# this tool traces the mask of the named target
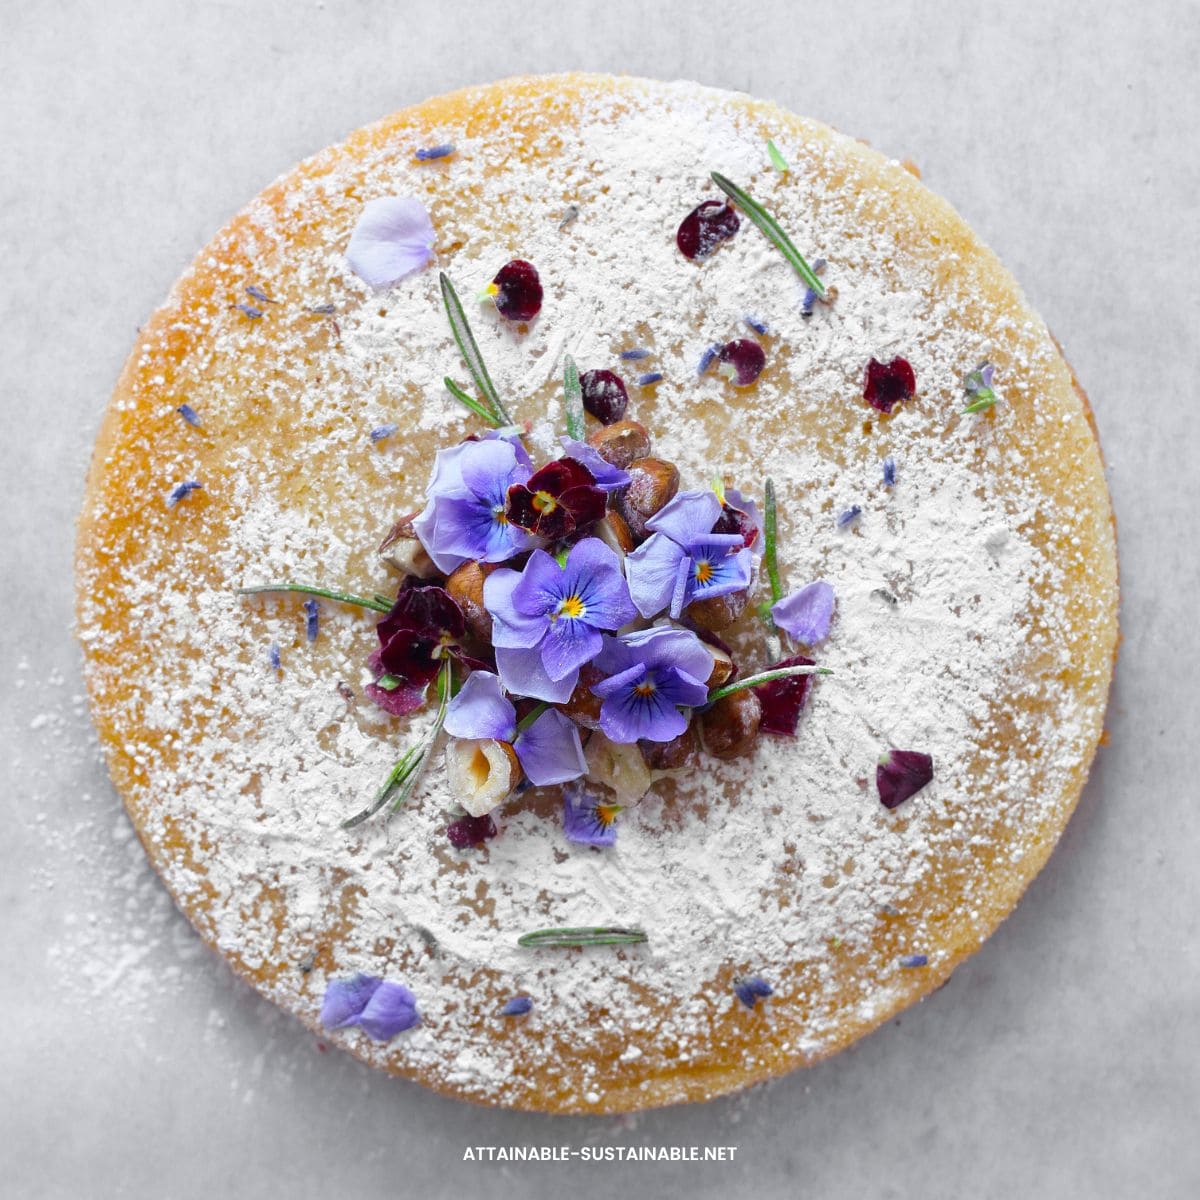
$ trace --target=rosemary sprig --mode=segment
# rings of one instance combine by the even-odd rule
[[[777,499],[773,479],[767,478],[764,488],[764,552],[763,561],[767,572],[773,605],[782,598],[783,592],[778,566],[777,545],[778,540],[777,517]]]
[[[505,425],[513,423],[500,400],[478,348],[462,305],[451,281],[444,271],[439,276],[442,295],[447,315],[455,341],[478,390],[483,397],[497,425]]]
[[[770,670],[740,679],[735,682],[711,691],[708,696],[709,704],[741,690],[761,685],[777,679],[807,675],[833,675],[832,669],[813,665],[799,665]]]
[[[819,299],[826,299],[825,286],[772,215],[742,189],[717,171],[711,173],[712,181],[727,194],[775,245]]]
[[[640,929],[616,927],[577,927],[536,930],[521,936],[517,939],[519,945],[528,948],[571,947],[600,945],[624,945],[648,942],[648,935]]]
[[[444,385],[451,396],[492,426],[499,427],[502,423],[499,418],[492,413],[455,383],[448,375],[444,380]]]
[[[371,610],[385,613],[391,610],[393,602],[382,596],[367,598],[348,593],[306,584],[289,582],[255,585],[236,589],[236,595],[246,595],[280,593],[298,593],[312,595]]]
[[[434,722],[421,741],[409,748],[392,769],[371,803],[364,809],[342,823],[342,829],[352,829],[369,819],[390,803],[390,811],[395,812],[410,799],[442,730],[453,689],[453,659],[448,656],[444,659],[437,681],[439,705]]]
[[[767,144],[767,152],[772,165],[780,174],[785,174],[789,171],[789,166],[787,162],[772,139],[768,139]]]
[[[566,424],[568,437],[574,440],[583,440],[585,433],[585,427],[582,390],[577,366],[571,354],[564,357],[564,387]]]

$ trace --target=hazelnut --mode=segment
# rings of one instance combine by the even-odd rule
[[[685,615],[698,627],[710,632],[716,632],[725,628],[737,620],[745,610],[750,595],[747,588],[733,593],[693,601],[685,610]]]
[[[614,743],[599,731],[589,737],[585,750],[588,780],[606,785],[616,793],[616,802],[624,805],[637,804],[654,783],[653,776],[636,745]]]
[[[731,759],[745,754],[752,750],[758,738],[761,716],[761,703],[751,689],[742,689],[720,699],[699,716],[704,747],[710,755],[723,759]]]
[[[593,431],[587,438],[588,444],[594,447],[603,459],[618,469],[625,470],[636,460],[649,455],[651,446],[650,436],[644,425],[632,420],[622,420]]]
[[[604,678],[603,674],[592,662],[580,667],[578,683],[568,700],[555,706],[560,711],[577,724],[584,728],[594,730],[598,729],[602,700],[591,691],[591,686]]]
[[[445,758],[448,784],[455,798],[470,816],[483,817],[510,794],[520,781],[522,773],[513,745],[495,740],[452,739],[447,746]]]
[[[625,519],[614,509],[609,509],[604,518],[595,526],[594,533],[621,557],[635,549],[637,543]]]
[[[645,524],[678,493],[680,481],[679,471],[674,464],[656,458],[641,458],[631,463],[628,470],[632,480],[620,495],[617,503],[619,511],[636,539],[643,540],[649,535]]]
[[[674,770],[690,765],[695,758],[698,747],[698,739],[693,725],[689,725],[681,734],[667,742],[654,742],[643,739],[638,744],[643,759],[648,767],[656,771]]]
[[[492,619],[484,605],[484,582],[488,574],[495,569],[495,565],[471,561],[467,561],[460,566],[449,576],[445,588],[462,610],[468,629],[472,636],[483,642],[490,642],[492,635]]]
[[[440,573],[417,537],[412,523],[419,512],[415,512],[397,520],[379,546],[377,552],[384,562],[402,574],[415,576],[421,579],[431,579]]]
[[[723,685],[732,677],[734,665],[731,655],[724,649],[709,643],[705,643],[713,658],[713,666],[706,682],[710,691]]]

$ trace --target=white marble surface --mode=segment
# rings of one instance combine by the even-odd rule
[[[1197,311],[1200,16],[1195,3],[1009,3],[984,7],[947,3],[553,3],[135,3],[29,5],[3,0],[0,228],[4,277],[0,290],[0,518],[6,566],[0,698],[6,784],[0,850],[0,1012],[0,1193],[5,1196],[414,1195],[726,1195],[854,1197],[1180,1197],[1200,1195],[1198,792],[1195,780],[1197,629]],[[744,1097],[622,1121],[549,1119],[475,1109],[377,1075],[316,1043],[205,953],[144,862],[90,741],[71,629],[71,531],[94,429],[135,329],[203,241],[273,176],[362,123],[434,92],[510,74],[577,67],[695,79],[774,98],[916,161],[1011,266],[1062,341],[1094,401],[1121,527],[1125,642],[1109,718],[1112,737],[1061,846],[1014,916],[945,989],[844,1056]],[[734,1164],[490,1168],[461,1161],[467,1144],[734,1144]]]

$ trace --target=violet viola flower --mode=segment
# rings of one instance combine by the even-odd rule
[[[817,580],[786,596],[773,605],[770,611],[776,625],[797,641],[805,645],[812,646],[822,641],[828,634],[835,606],[835,591],[827,581]]]
[[[428,554],[440,571],[448,575],[465,561],[503,562],[533,544],[529,535],[509,522],[505,509],[508,488],[529,478],[532,467],[523,448],[504,438],[486,438],[467,442],[436,454],[434,473],[427,490],[427,505],[413,522],[413,528]]]
[[[530,726],[518,732],[515,707],[505,694],[499,678],[490,672],[474,671],[446,710],[445,729],[452,737],[474,740],[492,740],[511,743],[523,770],[531,783],[541,786],[567,782],[584,774],[587,770],[577,726],[559,711],[550,709],[541,714]]]
[[[599,729],[614,743],[631,744],[641,739],[666,743],[686,730],[689,721],[679,708],[703,705],[709,696],[706,681],[714,663],[710,652],[692,631],[680,628],[656,627],[627,634],[617,638],[607,638],[594,664],[609,677],[593,685],[591,691],[602,699]]]
[[[566,839],[577,844],[602,847],[615,845],[617,834],[616,818],[622,810],[622,806],[603,800],[595,793],[586,791],[577,783],[564,789],[563,802],[563,828]]]
[[[400,984],[360,973],[347,979],[332,979],[327,986],[320,1017],[322,1024],[329,1029],[340,1029],[358,1025],[375,1040],[388,1041],[398,1034],[420,1023],[415,997],[409,989]]]
[[[598,538],[586,537],[574,545],[561,565],[542,549],[534,550],[522,572],[502,567],[488,576],[484,584],[484,605],[493,618],[493,642],[500,679],[510,693],[551,702],[566,702],[576,686],[580,667],[595,657],[602,647],[602,631],[614,631],[637,616],[617,555]]]
[[[646,523],[653,536],[626,557],[630,594],[641,615],[650,618],[667,609],[676,620],[690,601],[724,595],[749,587],[753,559],[742,532],[718,533],[713,531],[723,514],[721,502],[712,490],[681,492]]]
[[[585,442],[576,440],[564,436],[559,439],[567,456],[583,465],[593,475],[595,486],[606,492],[610,492],[630,484],[631,478],[628,473],[607,462],[594,447]]]
[[[385,287],[423,267],[431,256],[435,235],[430,217],[421,202],[414,197],[378,197],[364,206],[350,238],[345,255],[348,264],[355,273],[372,287]]]

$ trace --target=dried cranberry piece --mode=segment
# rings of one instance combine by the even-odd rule
[[[622,378],[612,371],[600,369],[586,371],[580,377],[583,405],[586,411],[598,419],[602,424],[609,425],[623,419],[628,405],[628,394]]]
[[[933,761],[929,754],[916,751],[892,750],[881,758],[877,766],[876,779],[880,800],[887,809],[892,810],[924,788],[933,779]]]
[[[735,386],[742,387],[749,386],[758,378],[766,362],[765,352],[757,342],[751,339],[744,338],[731,341],[722,346],[718,355],[720,363],[719,371],[731,379]]]
[[[710,255],[720,242],[734,235],[739,229],[740,221],[736,212],[730,204],[719,200],[708,200],[703,202],[686,216],[677,231],[676,242],[681,253],[690,260],[702,259]]]
[[[753,688],[760,700],[762,712],[760,724],[760,731],[786,736],[794,736],[800,715],[805,705],[813,676],[799,675],[774,680]],[[767,669],[772,670],[784,667],[814,665],[814,660],[798,654],[773,664]]]
[[[461,849],[480,844],[495,837],[498,831],[493,819],[488,813],[481,817],[465,815],[451,823],[447,829],[447,835],[452,845],[456,848]]]
[[[915,392],[916,383],[913,369],[906,359],[896,357],[886,364],[881,363],[872,357],[866,369],[863,398],[873,407],[884,414],[890,413],[896,404],[911,399]]]
[[[497,309],[504,318],[516,321],[530,321],[537,315],[541,308],[543,291],[536,268],[526,260],[513,260],[502,267],[493,280],[494,298]]]

